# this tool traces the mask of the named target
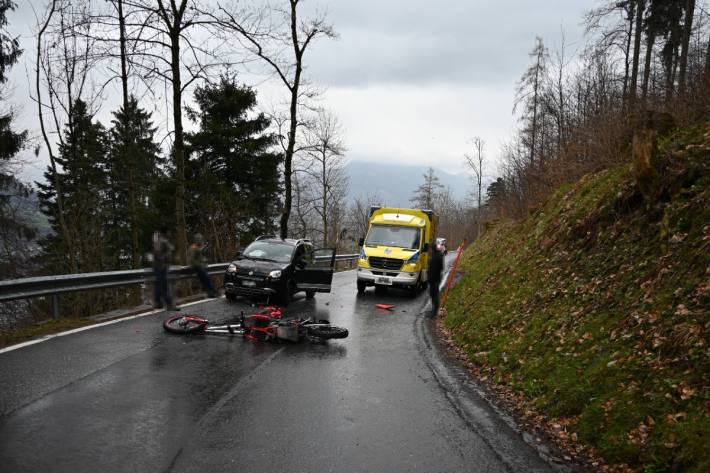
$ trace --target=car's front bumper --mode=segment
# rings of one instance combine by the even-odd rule
[[[278,293],[278,287],[279,281],[271,281],[241,278],[233,275],[231,276],[225,276],[224,289],[226,294],[245,296],[258,296],[263,295],[270,296]]]

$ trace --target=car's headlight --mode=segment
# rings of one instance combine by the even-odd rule
[[[237,268],[235,264],[230,264],[227,269],[227,273],[235,273],[237,270]]]
[[[417,252],[410,257],[406,262],[405,264],[414,264],[418,261],[420,253],[418,250]]]
[[[274,270],[269,273],[269,277],[272,279],[278,279],[281,277],[282,273],[282,271],[280,270]]]
[[[364,260],[367,261],[367,256],[364,250],[364,248],[361,248],[360,254],[359,257],[360,260]]]

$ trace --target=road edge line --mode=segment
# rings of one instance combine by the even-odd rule
[[[103,322],[92,324],[58,333],[45,335],[41,337],[5,347],[0,350],[0,355],[9,352],[56,338],[65,336],[117,323],[163,312],[169,312],[163,309],[158,309],[118,318]],[[195,301],[179,305],[180,308],[187,307],[215,299],[202,299]]]

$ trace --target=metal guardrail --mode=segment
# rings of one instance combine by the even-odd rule
[[[54,318],[59,318],[59,295],[63,293],[100,289],[149,283],[154,281],[154,274],[152,269],[143,269],[75,274],[26,278],[11,280],[0,281],[0,303],[16,300],[50,296],[52,300],[52,314]],[[169,269],[168,276],[171,280],[183,279],[195,277],[195,271],[189,266],[174,266]],[[225,272],[230,263],[218,263],[208,265],[208,273],[212,275],[221,274]],[[358,258],[358,254],[336,255],[335,261],[353,261]]]

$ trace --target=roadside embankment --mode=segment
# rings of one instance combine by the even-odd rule
[[[710,346],[710,129],[710,123],[650,143],[648,158],[591,175],[561,188],[524,222],[495,224],[461,257],[461,281],[452,291],[444,324],[455,342],[473,362],[497,382],[521,394],[529,411],[543,414],[557,426],[560,440],[572,444],[589,445],[610,464],[625,465],[636,471],[710,471]]]

